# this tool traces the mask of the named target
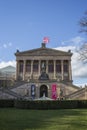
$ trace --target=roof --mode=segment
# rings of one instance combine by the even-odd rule
[[[7,66],[5,67],[0,69],[0,79],[2,80],[6,79],[5,80],[13,77],[14,75],[15,77],[16,69],[16,68],[12,66]]]
[[[46,48],[46,47],[42,45],[42,47],[30,50],[20,52],[18,49],[17,52],[14,54],[17,56],[29,56],[27,55],[32,56],[49,56],[47,55],[52,56],[66,56],[64,55],[68,56],[72,56],[72,54],[70,50],[67,52],[54,49],[48,48]],[[42,42],[42,44],[43,44],[43,43]]]

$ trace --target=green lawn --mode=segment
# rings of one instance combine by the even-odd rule
[[[54,110],[28,110],[18,109],[2,108],[4,109],[0,109],[0,130],[87,130],[87,109],[70,109]]]

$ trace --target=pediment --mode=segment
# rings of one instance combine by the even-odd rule
[[[15,53],[16,57],[17,55],[26,56],[54,56],[63,55],[61,56],[66,55],[70,55],[73,53],[61,51],[59,50],[47,48],[39,48],[37,49],[30,50],[26,51],[20,52]]]

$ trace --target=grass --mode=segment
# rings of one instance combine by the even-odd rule
[[[87,109],[70,109],[54,110],[27,110],[19,109],[5,108],[1,108],[0,111],[0,130],[87,130]]]

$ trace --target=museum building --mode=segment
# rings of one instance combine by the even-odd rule
[[[27,82],[28,82],[28,86],[30,86],[28,89],[28,91],[30,91],[30,95],[29,96],[34,98],[38,98],[43,96],[44,95],[47,97],[54,99],[60,98],[58,97],[60,96],[62,97],[69,93],[65,90],[66,88],[64,84],[71,85],[72,85],[72,75],[71,62],[71,58],[72,54],[70,50],[67,52],[62,51],[54,49],[48,48],[46,47],[46,43],[42,43],[40,48],[30,50],[21,52],[18,49],[16,53],[15,52],[16,60],[16,80],[21,80]],[[27,93],[29,94],[29,92]]]

